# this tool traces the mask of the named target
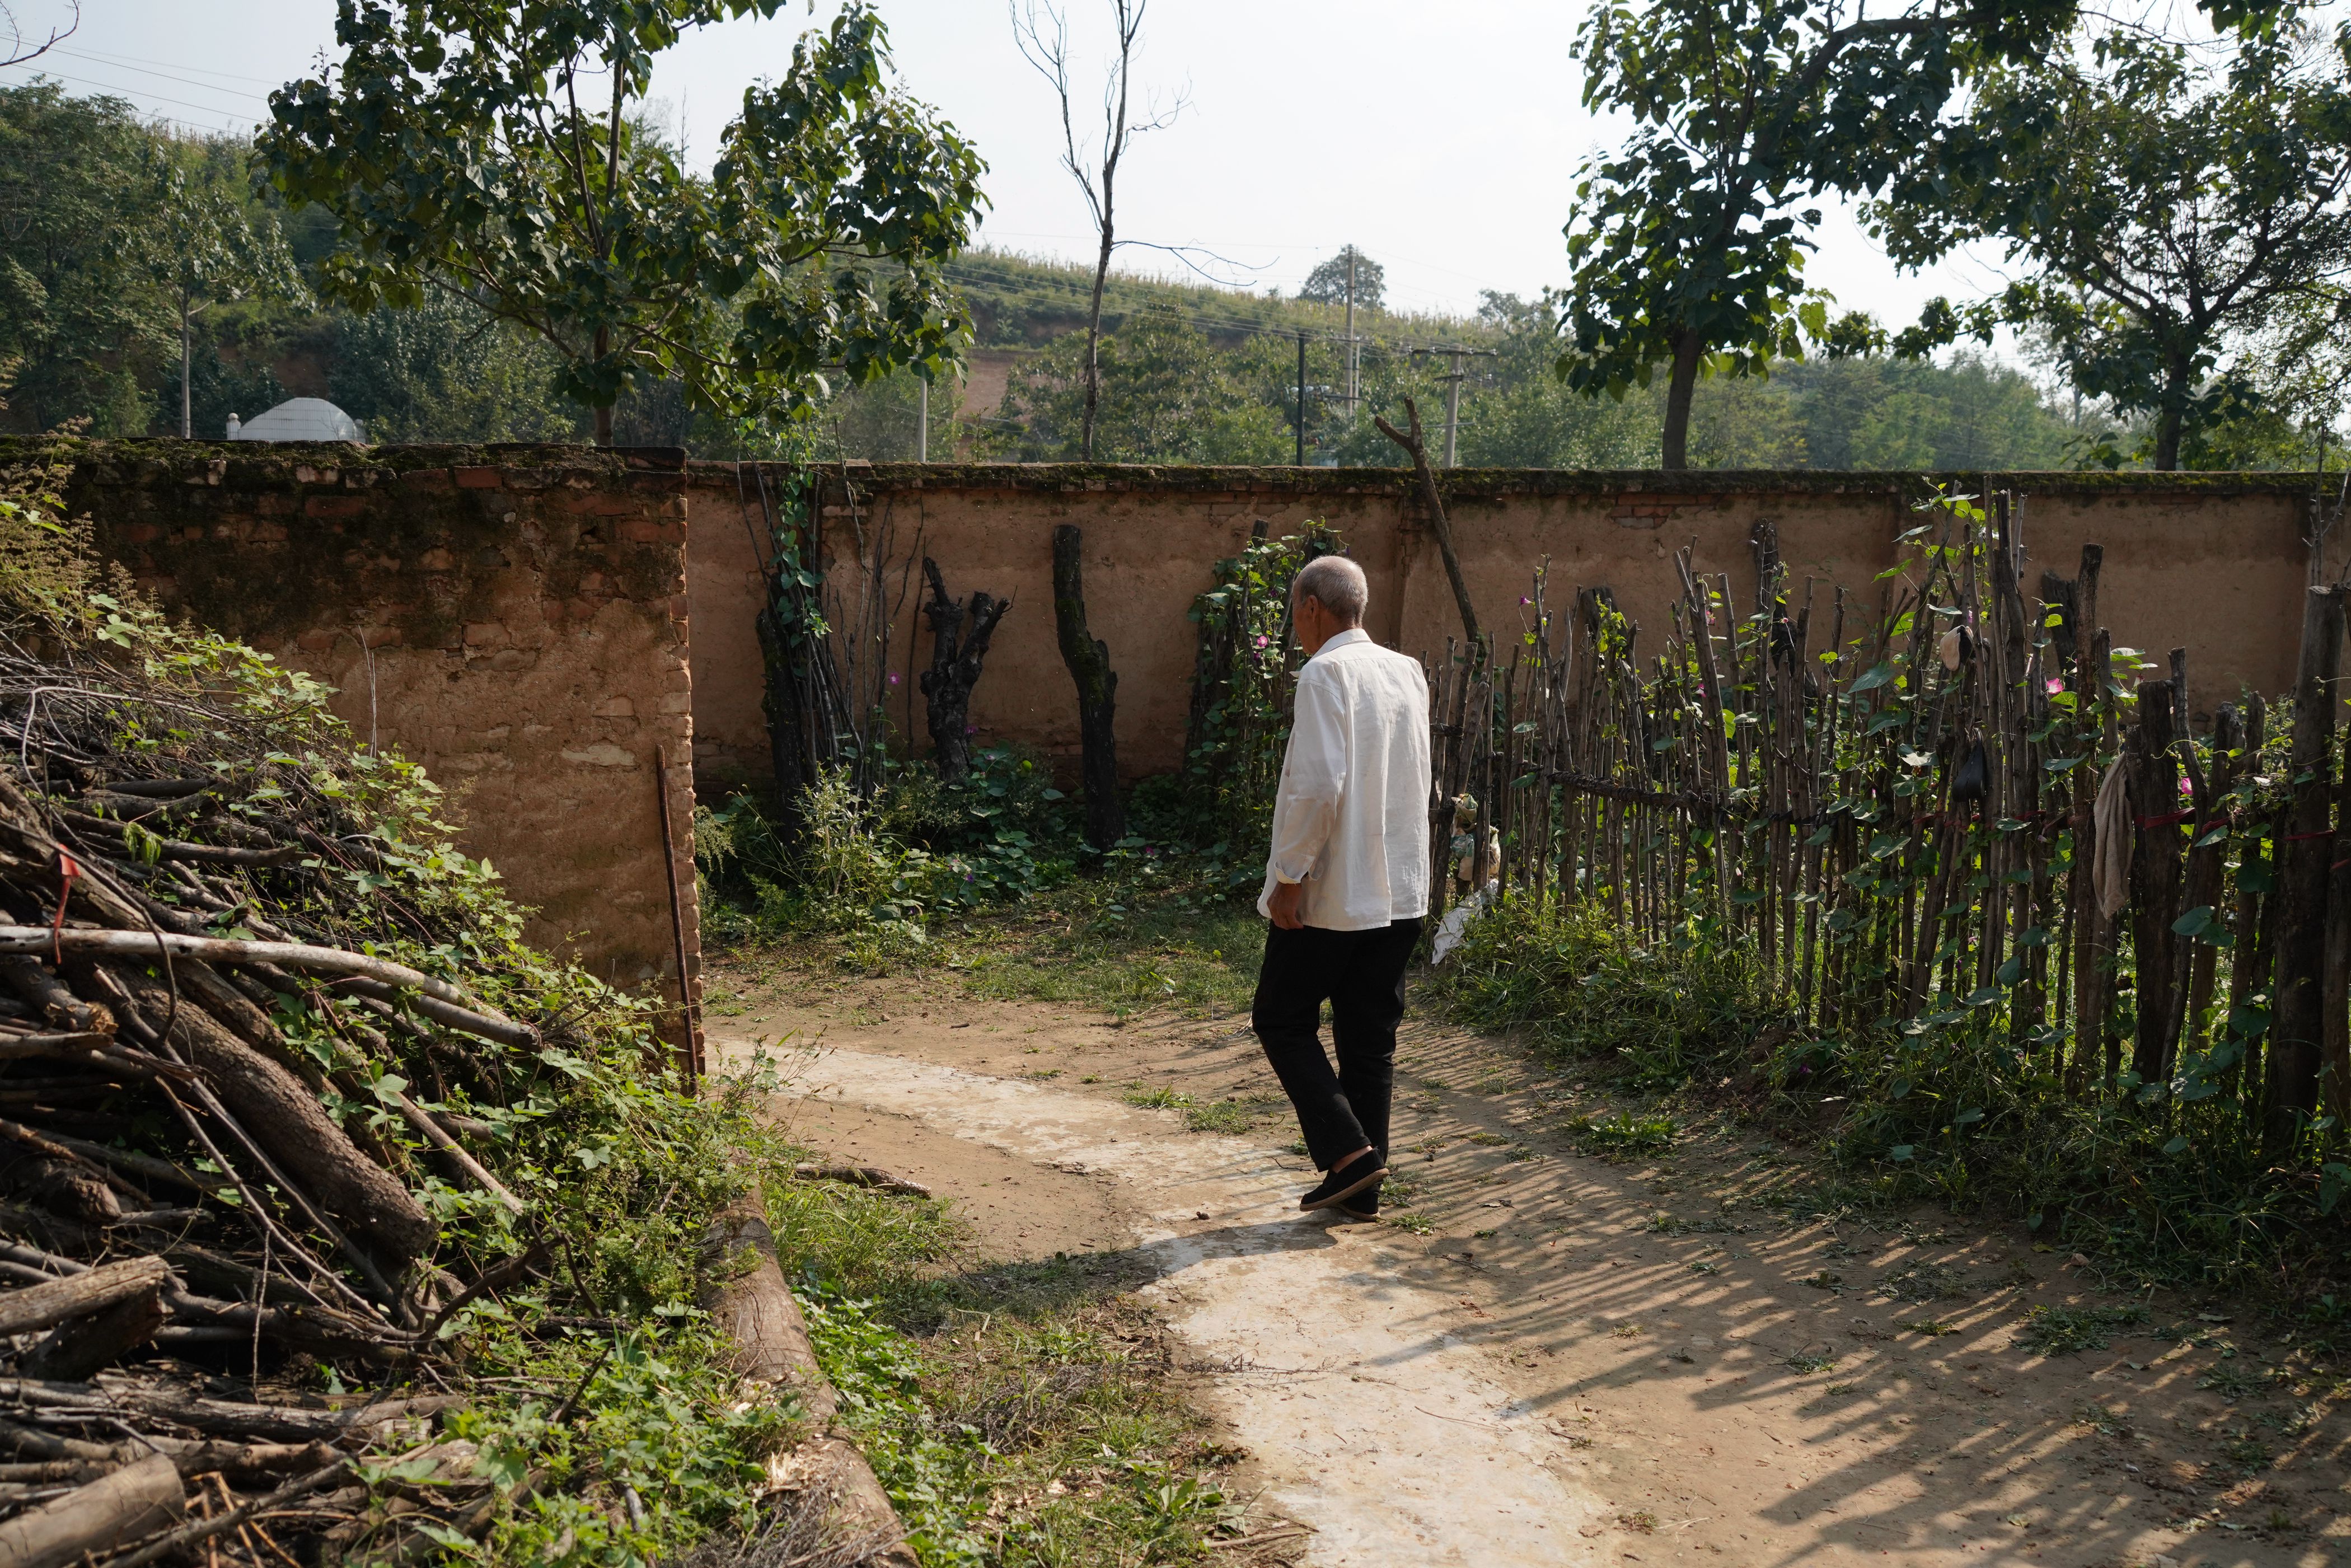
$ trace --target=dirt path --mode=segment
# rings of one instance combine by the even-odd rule
[[[2341,1409],[2251,1377],[2277,1353],[2246,1325],[2203,1322],[2175,1298],[2148,1301],[2154,1324],[2186,1323],[2171,1341],[2113,1334],[2110,1348],[2043,1358],[2017,1339],[2032,1305],[2105,1304],[2072,1260],[1931,1219],[1877,1228],[1841,1216],[1793,1222],[1735,1197],[1764,1174],[1769,1153],[1703,1145],[1645,1164],[1590,1160],[1546,1133],[1567,1114],[1505,1048],[1416,1025],[1403,1044],[1393,1161],[1426,1233],[1299,1217],[1294,1194],[1311,1183],[1284,1106],[1268,1106],[1238,1134],[1187,1131],[1185,1113],[1127,1104],[1139,1089],[1187,1096],[1199,1106],[1273,1089],[1247,1032],[1213,1021],[1120,1026],[1062,1009],[1007,1006],[902,984],[790,1002],[758,995],[716,1035],[728,1050],[787,1035],[817,1047],[782,1113],[810,1145],[914,1174],[958,1205],[995,1256],[1118,1253],[1143,1266],[1216,1411],[1251,1452],[1276,1509],[1316,1527],[1308,1563],[1872,1563],[2081,1564],[2081,1568],[2307,1568],[2351,1558]]]

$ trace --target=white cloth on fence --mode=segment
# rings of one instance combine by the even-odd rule
[[[2092,874],[2097,906],[2104,917],[2111,919],[2127,904],[2129,877],[2135,841],[2134,826],[2125,772],[2125,758],[2117,757],[2103,778],[2095,800],[2093,834],[2095,849]]]
[[[1490,881],[1468,898],[1455,905],[1440,924],[1432,944],[1431,967],[1441,966],[1465,938],[1468,926],[1488,910],[1499,894],[1499,879]]]
[[[1426,914],[1432,868],[1429,834],[1430,745],[1426,677],[1418,661],[1380,646],[1358,627],[1332,636],[1298,674],[1293,721],[1273,814],[1270,853],[1259,911],[1266,915],[1277,883],[1303,882],[1300,915],[1305,925],[1332,930],[1368,930]]]

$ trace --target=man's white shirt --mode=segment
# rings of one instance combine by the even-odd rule
[[[1359,628],[1338,632],[1302,667],[1297,679],[1293,721],[1273,816],[1271,853],[1259,911],[1266,915],[1277,883],[1304,882],[1299,917],[1308,925],[1337,930],[1366,930],[1426,913],[1430,871],[1429,819],[1431,785],[1426,680],[1418,661],[1382,647]]]

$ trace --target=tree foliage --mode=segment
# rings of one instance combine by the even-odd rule
[[[2291,24],[2257,30],[2214,60],[2206,50],[2120,28],[2100,35],[2087,59],[2029,71],[2007,66],[1985,73],[1968,112],[1868,213],[1896,260],[1919,266],[1970,240],[2001,238],[2028,273],[1993,298],[1959,305],[1935,299],[1900,345],[1919,353],[1967,333],[1987,340],[2002,326],[2033,329],[2073,384],[2151,423],[2143,456],[2161,470],[2234,446],[2217,427],[2254,415],[2261,399],[2257,365],[2230,351],[2286,319],[2322,323],[2334,313],[2351,259],[2351,100],[2343,41],[2325,47],[2307,27]]]
[[[1351,244],[1316,266],[1298,290],[1298,298],[1313,303],[1345,304],[1351,297],[1360,308],[1381,310],[1384,304],[1384,272],[1381,264],[1364,255]]]
[[[152,406],[146,381],[170,340],[170,319],[149,282],[137,240],[155,220],[148,136],[129,104],[114,98],[73,99],[54,82],[0,89],[0,363],[14,361],[13,384],[7,392],[10,423],[37,432],[83,420],[92,434],[120,435],[144,433]]]
[[[546,342],[561,361],[560,391],[597,413],[600,435],[609,439],[612,406],[645,380],[674,380],[701,405],[741,413],[796,409],[824,392],[829,372],[860,382],[910,362],[943,369],[968,330],[940,268],[967,241],[982,162],[949,124],[890,83],[884,26],[862,3],[799,41],[780,81],[749,89],[709,178],[695,175],[630,111],[649,87],[653,57],[695,25],[780,10],[782,0],[541,0],[489,7],[457,0],[340,0],[336,32],[345,57],[331,81],[309,78],[277,92],[260,145],[277,185],[293,204],[323,205],[340,221],[344,243],[320,265],[324,287],[352,309],[417,306],[433,287],[454,292]]]
[[[1874,329],[1862,318],[1828,319],[1825,297],[1805,287],[1802,258],[1821,214],[1802,204],[1826,191],[1881,187],[1940,113],[1970,58],[2031,55],[2068,16],[2065,0],[2034,0],[2001,6],[1920,0],[1874,17],[1848,0],[1613,0],[1592,12],[1573,49],[1586,68],[1585,106],[1631,116],[1635,128],[1624,146],[1584,165],[1567,232],[1574,278],[1562,302],[1562,330],[1571,340],[1558,371],[1578,391],[1620,396],[1670,367],[1661,461],[1668,468],[1685,465],[1691,393],[1702,371],[1744,375],[1803,352],[1807,338],[1834,355],[1871,347]]]

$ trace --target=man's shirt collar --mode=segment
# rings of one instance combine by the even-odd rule
[[[1313,656],[1317,658],[1333,650],[1354,643],[1371,641],[1368,632],[1359,626],[1343,630],[1329,638]]]

